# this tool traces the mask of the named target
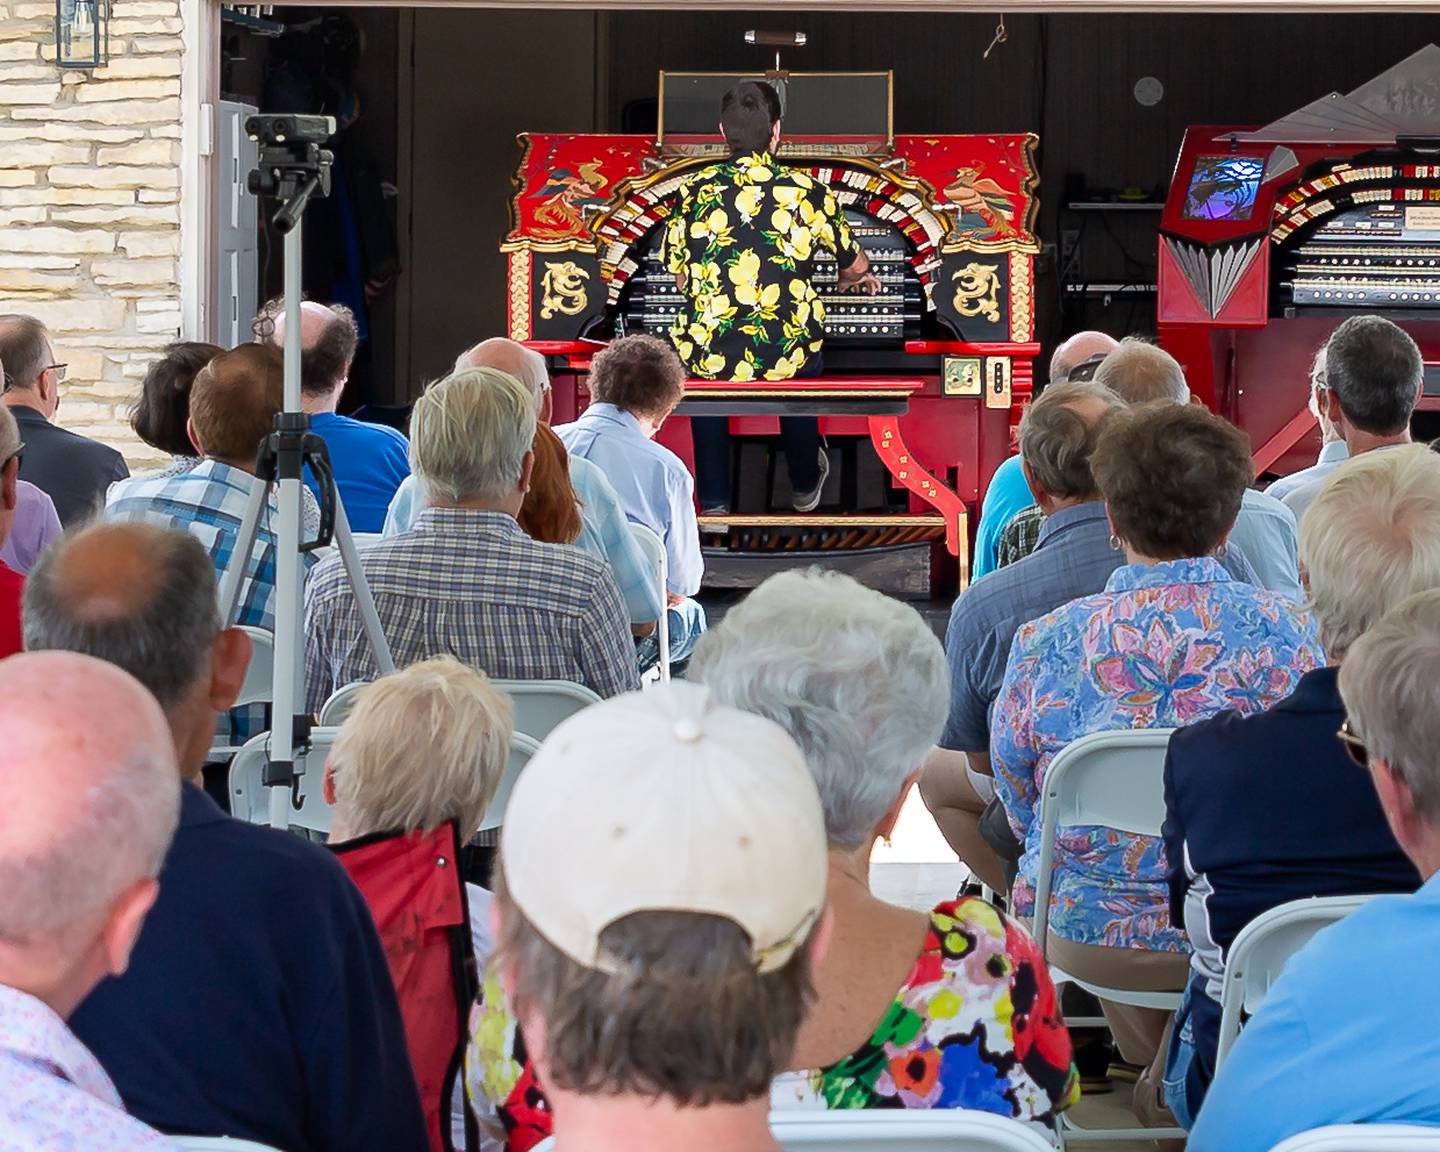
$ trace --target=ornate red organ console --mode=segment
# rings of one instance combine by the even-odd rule
[[[1286,473],[1314,462],[1319,443],[1317,423],[1308,410],[1309,370],[1314,353],[1344,317],[1359,312],[1385,314],[1415,337],[1427,364],[1422,409],[1440,409],[1440,48],[1431,45],[1345,96],[1334,92],[1261,129],[1199,125],[1186,133],[1162,219],[1159,258],[1158,332],[1161,343],[1184,364],[1192,390],[1251,434],[1257,471]]]
[[[1034,135],[823,137],[793,134],[783,140],[779,156],[833,189],[883,285],[877,296],[838,293],[833,259],[816,276],[827,313],[823,376],[801,381],[690,381],[680,411],[659,436],[688,462],[693,460],[687,414],[725,414],[736,434],[763,435],[777,432],[779,414],[816,414],[828,437],[870,444],[891,478],[883,507],[853,507],[854,489],[843,489],[840,503],[808,516],[739,508],[727,518],[731,550],[832,551],[931,542],[965,572],[972,515],[991,473],[1010,451],[1012,427],[1033,380],[1033,260],[1040,247],[1031,229],[1037,208]],[[526,133],[504,253],[508,254],[509,334],[551,357],[557,423],[573,419],[588,401],[584,378],[593,351],[617,335],[646,331],[663,337],[679,304],[678,290],[659,260],[662,228],[687,177],[715,159],[718,138]]]

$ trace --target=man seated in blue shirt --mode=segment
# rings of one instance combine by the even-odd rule
[[[1391,830],[1425,883],[1415,895],[1381,895],[1318,935],[1291,960],[1215,1078],[1189,1140],[1189,1152],[1265,1152],[1294,1134],[1333,1124],[1400,1123],[1440,1125],[1440,1030],[1440,982],[1433,979],[1433,958],[1440,950],[1440,591],[1427,591],[1403,602],[1351,646],[1339,672],[1339,689],[1348,717],[1340,738],[1372,780]]]
[[[295,1152],[427,1152],[428,1140],[390,972],[366,904],[337,860],[323,848],[282,831],[245,824],[227,817],[198,785],[217,712],[230,707],[243,681],[251,650],[243,632],[220,628],[211,563],[202,545],[188,534],[140,523],[103,523],[56,543],[29,576],[25,615],[27,648],[78,651],[115,664],[137,678],[158,700],[170,724],[183,776],[179,829],[163,865],[160,893],[124,976],[104,983],[78,1008],[72,1028],[110,1073],[130,1114],[167,1133],[224,1134]]]
[[[1325,366],[1327,346],[1323,344],[1317,351],[1313,360],[1310,375],[1311,390],[1308,408],[1317,421],[1322,441],[1316,464],[1278,478],[1266,488],[1266,494],[1284,502],[1290,494],[1317,481],[1322,481],[1350,457],[1344,433],[1329,417],[1328,387]]]
[[[1349,648],[1389,610],[1416,592],[1440,587],[1440,457],[1418,445],[1353,460],[1328,481],[1301,528],[1301,548],[1309,597],[1330,665],[1304,674],[1292,695],[1267,711],[1245,717],[1231,711],[1179,730],[1170,741],[1165,770],[1167,814],[1164,830],[1174,924],[1184,924],[1193,949],[1189,989],[1176,1017],[1164,1074],[1164,1099],[1180,1125],[1189,1128],[1213,1077],[1228,951],[1241,930],[1256,917],[1280,904],[1307,897],[1415,891],[1419,877],[1394,840],[1369,779],[1357,770],[1334,735],[1346,718],[1338,687],[1339,670]],[[1137,1097],[1156,1088],[1152,1072]]]
[[[593,358],[588,382],[593,401],[577,421],[555,428],[571,456],[599,466],[617,493],[630,521],[651,528],[664,543],[667,559],[666,603],[669,613],[670,659],[677,664],[687,659],[705,628],[705,612],[693,598],[700,589],[703,567],[694,499],[694,479],[678,456],[652,439],[683,397],[686,371],[672,346],[653,337],[638,335],[615,340]]]
[[[608,564],[624,600],[635,637],[653,635],[660,614],[662,592],[645,557],[633,536],[619,498],[600,467],[574,455],[567,455],[570,479],[580,504],[582,530],[576,546]],[[515,341],[498,337],[484,340],[458,356],[454,371],[491,367],[510,374],[527,386],[535,397],[539,423],[550,424],[553,412],[553,395],[544,356]],[[413,474],[399,486],[385,519],[384,536],[394,536],[411,528],[425,507],[424,497]]]
[[[360,421],[337,413],[358,345],[359,333],[353,314],[342,305],[325,305],[307,300],[301,304],[301,344],[302,406],[311,418],[311,430],[325,441],[335,474],[336,487],[353,532],[378,533],[383,527],[386,511],[399,485],[410,473],[406,437],[388,426]],[[283,347],[285,322],[282,300],[268,303],[257,326],[274,317],[270,341]],[[307,469],[306,483],[319,498],[318,485]]]
[[[1009,522],[1019,513],[1035,503],[1022,472],[1020,455],[1016,454],[1003,461],[989,480],[982,503],[970,573],[973,580],[996,569],[1001,537]],[[1068,338],[1055,349],[1049,367],[1048,384],[1065,383],[1071,371],[1094,356],[1112,351],[1118,343],[1112,336],[1096,331],[1082,331]]]

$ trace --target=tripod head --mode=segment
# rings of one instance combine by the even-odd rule
[[[281,204],[272,219],[273,227],[283,235],[289,233],[302,215],[312,195],[328,196],[331,188],[331,169],[335,154],[321,147],[336,131],[333,117],[285,114],[249,116],[245,121],[246,134],[260,145],[257,167],[249,173],[247,185],[251,194],[275,198]]]

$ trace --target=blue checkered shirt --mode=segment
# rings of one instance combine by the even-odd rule
[[[493,511],[431,507],[421,513],[412,530],[365,546],[360,560],[397,668],[445,652],[493,677],[512,679],[564,679],[584,684],[604,698],[640,687],[628,617],[608,566],[575,547],[532,541],[509,514]],[[307,586],[305,612],[307,700],[315,713],[334,690],[352,682],[374,679],[379,674],[339,555],[320,562]]]
[[[103,517],[109,520],[144,521],[189,532],[203,543],[215,564],[218,580],[231,564],[245,510],[257,480],[252,474],[216,460],[206,458],[188,472],[167,476],[136,477],[110,485]],[[267,513],[262,511],[256,536],[242,578],[237,616],[232,623],[274,631],[277,498],[272,490]],[[232,739],[241,740],[264,728],[263,705],[232,711]],[[312,553],[305,556],[307,569],[316,562]]]

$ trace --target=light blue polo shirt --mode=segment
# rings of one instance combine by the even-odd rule
[[[994,472],[984,494],[969,577],[973,580],[997,569],[1000,540],[1005,528],[1018,513],[1036,502],[1024,477],[1020,455],[1015,455],[1005,460]]]
[[[1187,1152],[1266,1152],[1293,1134],[1326,1125],[1368,1123],[1440,1124],[1440,979],[1436,979],[1436,957],[1440,955],[1440,877],[1437,873],[1414,896],[1380,896],[1318,935],[1288,965],[1216,1077],[1191,1133]]]

